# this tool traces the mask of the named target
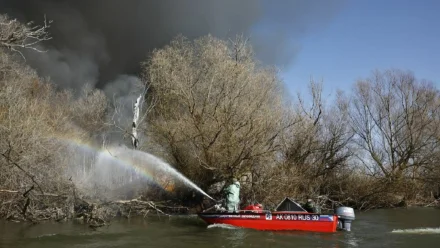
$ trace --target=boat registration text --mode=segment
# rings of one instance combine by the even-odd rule
[[[298,221],[296,220],[303,221],[319,221],[320,219],[319,215],[303,214],[276,214],[275,217],[276,220],[289,220]]]

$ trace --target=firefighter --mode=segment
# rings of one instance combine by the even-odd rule
[[[306,203],[303,207],[306,211],[310,213],[314,213],[315,211],[315,204],[312,199],[308,199]]]
[[[225,197],[226,201],[225,202],[227,211],[237,211],[239,207],[240,197],[239,199],[240,189],[240,185],[239,181],[235,178],[232,179],[232,184],[229,185],[225,190]]]

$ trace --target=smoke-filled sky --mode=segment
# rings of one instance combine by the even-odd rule
[[[304,0],[159,0],[153,1],[131,0],[0,0],[0,11],[25,21],[34,20],[41,23],[45,14],[49,19],[54,21],[51,30],[54,39],[44,44],[50,51],[44,54],[28,55],[28,62],[37,69],[42,76],[50,76],[60,87],[78,88],[86,82],[103,89],[110,83],[114,85],[123,83],[121,75],[136,75],[139,71],[139,64],[155,48],[160,48],[178,34],[193,38],[209,34],[226,39],[242,33],[250,36],[258,58],[265,63],[283,66],[294,64],[296,56],[301,49],[300,38],[327,25],[340,10],[346,1],[340,0],[316,0],[312,1]],[[109,87],[113,89],[122,87]]]
[[[51,29],[54,39],[45,45],[50,49],[49,53],[28,55],[29,61],[43,76],[50,76],[62,87],[77,88],[87,82],[105,90],[109,94],[125,94],[129,92],[139,70],[139,62],[147,58],[148,52],[161,47],[178,34],[193,38],[208,34],[227,39],[238,33],[244,33],[250,37],[258,58],[265,63],[278,65],[282,70],[282,75],[291,94],[298,90],[305,93],[310,76],[324,80],[324,90],[331,94],[337,88],[349,91],[356,79],[366,77],[375,69],[395,68],[414,71],[417,77],[430,79],[437,83],[440,79],[440,47],[440,32],[437,26],[440,21],[438,13],[440,2],[435,0],[414,1],[410,0],[378,0],[358,1],[334,0],[149,0],[0,0],[0,11],[25,20],[34,20],[41,23],[44,14],[54,22]]]

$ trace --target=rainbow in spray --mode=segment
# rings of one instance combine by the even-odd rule
[[[212,200],[215,200],[187,178],[180,173],[174,168],[159,158],[151,154],[144,152],[127,148],[128,147],[111,147],[103,149],[95,148],[95,147],[77,139],[71,139],[64,137],[56,137],[55,139],[85,150],[99,155],[102,159],[110,161],[115,164],[124,168],[132,171],[146,179],[150,182],[161,187],[163,189],[169,191],[173,190],[174,182],[170,177],[179,180],[183,183],[195,189]]]
[[[78,148],[83,151],[87,152],[91,154],[95,154],[103,159],[107,159],[112,161],[112,164],[119,166],[122,169],[135,171],[136,173],[155,185],[160,187],[165,190],[170,191],[171,188],[161,182],[156,181],[152,171],[146,166],[139,166],[139,165],[123,159],[119,158],[115,156],[107,149],[100,149],[83,141],[78,139],[74,139],[63,137],[55,137],[53,138],[75,148]]]

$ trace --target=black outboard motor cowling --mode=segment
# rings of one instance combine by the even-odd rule
[[[343,230],[350,231],[351,231],[351,222],[356,219],[355,218],[354,209],[349,207],[339,207],[335,209],[335,213],[338,217],[338,228]]]

